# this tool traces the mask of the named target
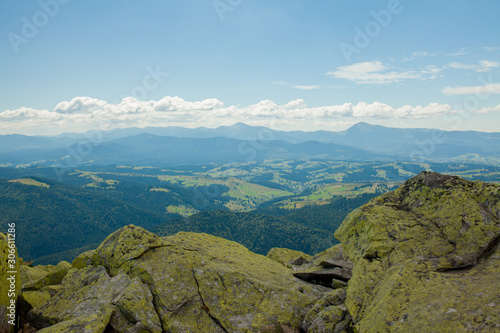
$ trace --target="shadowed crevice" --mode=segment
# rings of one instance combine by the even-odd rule
[[[196,277],[195,271],[193,270],[192,272],[194,280],[197,286],[197,290],[202,303],[202,307],[215,324],[219,327],[225,332],[228,333],[228,332],[224,327],[219,319],[214,316],[210,313],[210,309],[208,307],[205,303],[201,293],[199,283]]]

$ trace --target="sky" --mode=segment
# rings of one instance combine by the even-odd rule
[[[214,127],[242,122],[282,130],[345,130],[359,121],[393,127],[500,132],[500,0],[446,0],[273,0],[47,0],[33,1],[1,0],[0,5],[0,134],[55,135],[64,132],[79,132],[117,128],[155,126]]]

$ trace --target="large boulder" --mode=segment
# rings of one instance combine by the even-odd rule
[[[310,309],[332,289],[308,283],[294,277],[292,270],[279,263],[260,255],[255,254],[239,244],[206,234],[180,233],[173,236],[162,238],[130,224],[112,234],[95,250],[84,253],[74,260],[73,265],[54,294],[45,302],[34,307],[28,314],[29,324],[43,332],[231,332],[299,332],[303,320]],[[40,293],[50,291],[48,286],[39,290]]]
[[[312,257],[310,261],[303,264],[299,267],[295,267],[295,271],[294,276],[308,282],[334,288],[334,289],[346,287],[348,282],[352,276],[353,263],[347,257],[340,244],[339,244]]]
[[[436,173],[423,172],[392,192],[378,197],[349,215],[335,234],[354,266],[352,277],[349,281],[345,304],[358,332],[500,332],[500,324],[500,186],[476,181],[472,182],[456,177],[440,175]]]
[[[313,257],[302,252],[284,248],[271,248],[267,254],[266,257],[282,264],[291,269],[295,269],[299,267],[312,261]]]
[[[30,311],[28,315],[28,320],[31,325],[37,328],[45,328],[38,332],[70,332],[74,331],[91,332],[103,332],[112,321],[116,330],[125,332],[127,329],[131,332],[144,330],[154,333],[162,333],[161,326],[152,302],[152,296],[148,287],[143,284],[138,277],[131,279],[128,275],[121,273],[113,277],[109,276],[103,266],[96,267],[90,266],[81,269],[74,269],[70,271],[63,281],[61,290],[53,297],[46,302]]]
[[[65,261],[63,261],[56,265],[39,265],[32,267],[28,265],[24,265],[20,266],[20,276],[22,284],[22,291],[31,291],[38,290],[46,286],[52,285],[56,285],[60,284],[67,273],[71,267],[71,264]]]

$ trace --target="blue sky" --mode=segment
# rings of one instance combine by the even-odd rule
[[[229,0],[136,1],[56,0],[27,1],[5,0],[0,3],[0,133],[47,134],[136,126],[208,126],[230,125],[238,121],[285,130],[342,130],[359,121],[396,127],[426,127],[456,130],[500,131],[500,2],[492,0],[477,1],[451,0],[446,1],[410,0],[369,1]]]

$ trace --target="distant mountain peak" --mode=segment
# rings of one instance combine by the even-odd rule
[[[391,129],[390,127],[386,127],[384,126],[371,124],[364,122],[358,122],[345,131],[346,132],[366,132],[380,130],[387,130]]]
[[[358,122],[350,127],[349,129],[356,129],[371,128],[375,127],[378,125],[374,125],[364,122]]]
[[[370,124],[365,122],[359,122],[355,124],[351,127],[367,126],[374,126]]]
[[[226,127],[235,128],[245,128],[245,129],[253,127],[254,126],[251,126],[245,123],[241,122],[238,122],[232,125]]]

